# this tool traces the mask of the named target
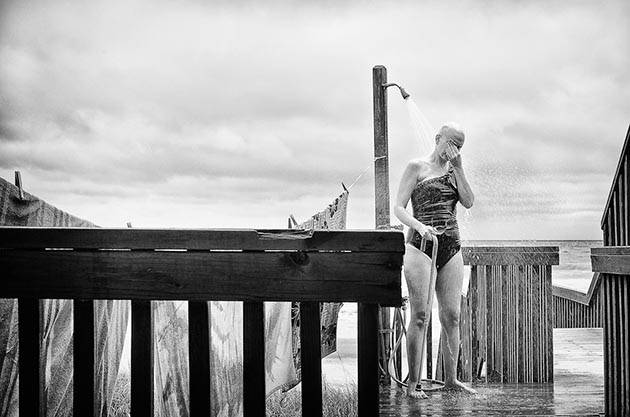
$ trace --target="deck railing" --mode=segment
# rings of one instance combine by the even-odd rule
[[[480,379],[490,382],[553,382],[553,337],[551,267],[559,263],[559,247],[467,247],[462,249],[465,264],[472,266],[468,291],[462,298],[460,321],[460,336],[461,340],[459,378],[465,381]],[[441,355],[439,355],[437,379],[442,379]],[[485,366],[485,376],[481,373]]]
[[[20,415],[39,415],[39,393],[42,377],[39,362],[39,299],[64,298],[74,299],[74,415],[94,415],[94,299],[130,299],[132,304],[131,326],[131,416],[153,416],[153,365],[151,300],[189,300],[190,416],[210,415],[208,300],[243,301],[243,343],[244,416],[265,416],[264,329],[263,301],[301,301],[302,373],[302,415],[322,416],[322,406],[319,301],[358,302],[358,415],[376,415],[378,411],[377,305],[396,306],[401,305],[400,278],[404,246],[402,233],[395,231],[343,231],[167,230],[0,227],[0,298],[19,298],[19,403]]]
[[[593,275],[589,289],[586,294],[575,290],[557,286],[553,286],[553,328],[590,328],[603,326],[603,312],[602,293],[600,290],[601,278],[601,274],[596,272]]]
[[[602,291],[604,341],[605,407],[606,415],[630,415],[630,323],[630,198],[629,194],[630,182],[630,128],[629,126],[601,221],[604,247],[591,249],[591,256],[593,271],[602,273]]]

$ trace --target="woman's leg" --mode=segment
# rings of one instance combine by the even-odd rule
[[[453,388],[460,389],[474,393],[475,391],[465,386],[457,380],[457,362],[459,353],[460,337],[459,327],[460,317],[460,311],[463,276],[464,271],[462,253],[458,252],[442,267],[438,273],[438,279],[436,285],[436,293],[439,305],[439,317],[442,328],[441,337],[443,342],[442,347],[445,371],[445,385],[449,388]]]
[[[429,257],[412,245],[407,244],[404,259],[404,271],[409,293],[410,317],[406,340],[407,344],[407,354],[409,373],[407,395],[417,398],[426,398],[426,394],[421,391],[415,391],[420,379],[420,372],[424,342],[423,338],[425,326],[427,323],[427,296],[429,284],[431,267],[431,261]]]

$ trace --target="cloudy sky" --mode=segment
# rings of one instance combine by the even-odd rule
[[[389,80],[403,85],[434,127],[449,119],[461,123],[468,137],[461,154],[477,199],[471,211],[459,210],[463,233],[466,239],[602,239],[599,223],[630,120],[630,3],[626,1],[358,1],[165,1],[161,0],[45,1],[3,1],[0,7],[0,176],[12,182],[15,169],[21,171],[25,190],[65,210],[103,226],[122,227],[129,221],[136,227],[285,227],[289,213],[301,221],[323,208],[342,190],[341,182],[349,185],[373,162],[372,67],[385,64]],[[418,137],[400,95],[389,89],[389,140],[392,198],[405,163],[419,154]],[[350,190],[348,228],[374,228],[374,182],[372,168]]]

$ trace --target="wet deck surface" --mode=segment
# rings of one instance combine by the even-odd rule
[[[554,329],[554,384],[474,384],[473,386],[479,393],[475,396],[437,391],[429,394],[429,400],[412,400],[404,396],[402,390],[395,386],[382,388],[380,400],[380,416],[460,416],[551,415],[603,415],[604,387],[602,329]]]

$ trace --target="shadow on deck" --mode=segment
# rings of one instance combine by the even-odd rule
[[[467,415],[490,416],[517,415],[603,415],[604,405],[603,328],[589,328],[587,329],[554,329],[554,383],[536,384],[487,384],[481,383],[472,385],[479,393],[475,396],[444,392],[429,393],[429,400],[412,400],[404,396],[402,390],[393,385],[381,389],[380,400],[380,416],[454,416]]]

